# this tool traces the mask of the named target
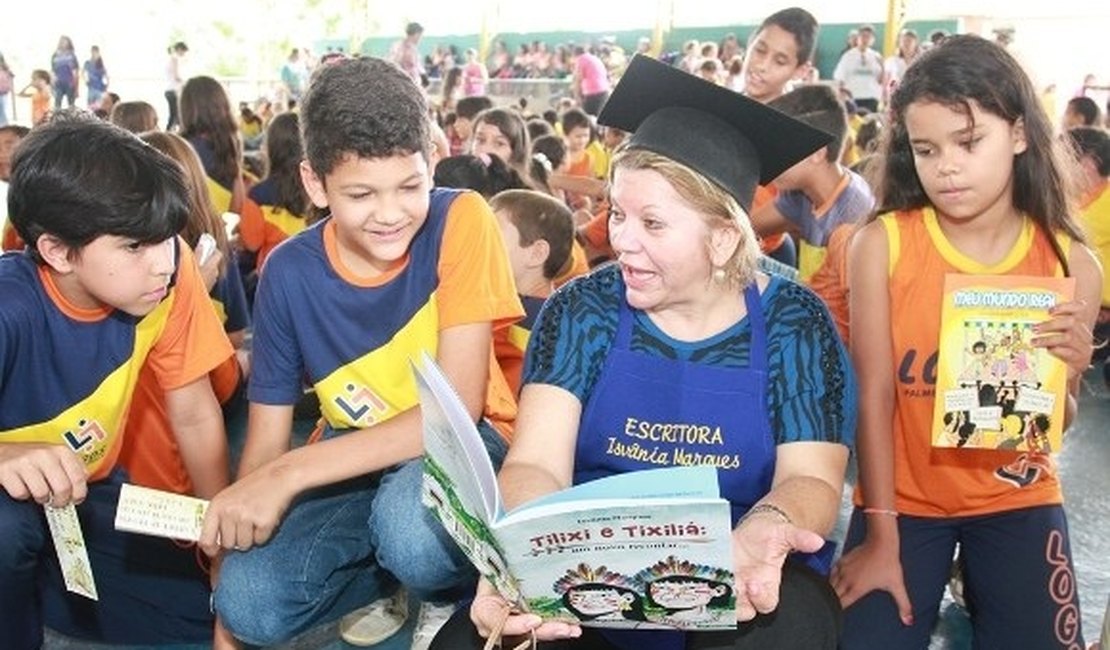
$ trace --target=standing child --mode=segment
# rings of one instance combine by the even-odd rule
[[[844,556],[831,578],[846,609],[841,648],[927,648],[956,545],[960,546],[976,648],[1083,648],[1079,611],[1060,484],[1048,458],[1027,458],[1028,471],[1021,483],[1002,479],[995,471],[1015,460],[1015,452],[931,448],[936,355],[940,328],[939,308],[946,274],[1002,274],[1076,277],[1076,299],[1052,308],[1050,320],[1037,324],[1032,344],[1063,360],[1068,366],[1067,422],[1074,416],[1080,376],[1090,363],[1102,273],[1071,215],[1052,127],[1026,74],[1006,50],[976,36],[955,36],[924,54],[909,69],[891,98],[891,124],[876,189],[884,214],[871,220],[854,238],[849,265],[851,349],[861,384],[859,482]]]
[[[86,86],[86,101],[90,111],[101,107],[101,100],[107,90],[109,84],[108,73],[98,46],[94,45],[90,51],[90,57],[84,64],[82,70]]]
[[[470,564],[431,513],[421,506],[422,426],[411,360],[426,352],[433,355],[460,392],[494,459],[503,458],[516,405],[492,354],[492,334],[523,316],[495,218],[477,193],[430,189],[427,106],[421,90],[396,66],[379,58],[343,60],[318,70],[303,99],[300,115],[306,158],[300,169],[311,201],[331,215],[285,242],[271,253],[256,293],[248,432],[237,482],[211,501],[200,542],[209,553],[234,549],[224,562],[213,603],[227,626],[240,639],[259,646],[281,642],[315,625],[340,618],[343,638],[363,646],[377,643],[402,627],[407,607],[386,605],[401,585],[424,601],[416,632],[417,646],[454,609],[449,603],[477,582]],[[325,423],[314,443],[290,450],[293,414],[306,378],[318,394]]]
[[[765,236],[787,232],[797,239],[799,278],[819,295],[829,308],[842,340],[848,340],[848,298],[846,268],[847,246],[856,225],[870,213],[874,205],[873,193],[864,178],[838,164],[847,131],[846,113],[834,90],[824,85],[802,86],[769,102],[769,106],[834,136],[832,143],[793,165],[773,181],[772,185],[778,192],[774,201],[754,210],[751,221],[758,235]]]
[[[112,525],[121,484],[130,479],[118,459],[140,369],[147,368],[164,395],[167,416],[196,494],[209,499],[228,483],[227,448],[222,416],[207,374],[231,354],[231,348],[208,299],[191,252],[177,236],[188,218],[187,191],[175,163],[117,127],[89,118],[71,117],[48,124],[30,133],[15,155],[9,198],[12,222],[29,247],[25,253],[0,256],[1,321],[0,373],[0,529],[5,533],[0,555],[0,648],[40,648],[44,624],[66,635],[104,643],[151,645],[211,641],[213,628],[208,581],[198,577],[195,554],[165,539],[117,533]],[[56,507],[76,504],[99,593],[99,602],[66,593],[41,506]]]
[[[773,13],[764,20],[750,38],[741,73],[743,80],[743,94],[762,103],[767,103],[784,94],[791,85],[806,78],[813,66],[812,61],[815,52],[819,27],[815,17],[803,8],[791,7]],[[786,265],[797,266],[797,252],[792,238],[785,233],[763,237],[760,246],[763,253]],[[775,187],[763,184],[757,189],[753,204],[756,210],[772,201],[776,195]]]
[[[51,76],[49,71],[42,69],[37,69],[32,72],[30,83],[19,92],[19,97],[30,97],[32,106],[31,113],[32,125],[38,125],[44,122],[49,114],[52,95]]]

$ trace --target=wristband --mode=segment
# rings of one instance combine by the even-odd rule
[[[740,523],[747,519],[753,515],[763,513],[770,513],[776,515],[785,523],[793,525],[791,517],[781,508],[771,503],[764,502],[755,505],[746,513],[742,516]]]
[[[864,507],[862,510],[864,514],[873,514],[884,515],[893,517],[897,517],[900,515],[897,511],[889,509]]]

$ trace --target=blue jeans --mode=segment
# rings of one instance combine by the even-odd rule
[[[433,600],[452,600],[474,588],[478,574],[431,512],[422,505],[423,458],[415,458],[380,472],[303,493],[293,504],[271,541],[245,552],[228,554],[223,563],[213,602],[226,627],[240,640],[260,646],[278,644],[312,627],[329,622],[394,591],[400,582],[416,597]],[[495,467],[499,467],[507,449],[501,436],[483,421],[478,428]]]
[[[209,607],[208,576],[199,563],[196,547],[182,547],[169,540],[114,531],[114,519],[120,484],[128,479],[119,469],[104,480],[89,485],[88,498],[77,508],[100,600],[94,601],[66,592],[41,505],[28,501],[16,501],[0,488],[0,644],[0,648],[16,650],[36,649],[42,645],[43,623],[68,636],[111,644],[159,644],[210,641],[213,622]]]

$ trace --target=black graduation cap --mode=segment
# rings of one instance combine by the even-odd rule
[[[832,136],[752,99],[646,56],[635,55],[597,118],[599,123],[634,133],[627,142],[627,147],[649,150],[677,161],[697,171],[731,194],[749,212],[757,184],[767,184],[798,161],[830,143]]]

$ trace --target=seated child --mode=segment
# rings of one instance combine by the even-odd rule
[[[213,627],[208,579],[200,572],[194,552],[165,539],[115,532],[113,524],[120,486],[130,479],[118,459],[140,370],[145,367],[164,394],[166,413],[195,493],[208,499],[228,484],[227,447],[222,415],[207,375],[233,352],[209,300],[192,253],[178,236],[189,216],[188,193],[177,165],[120,128],[80,114],[62,113],[27,136],[13,159],[9,204],[11,221],[28,247],[24,252],[0,256],[0,332],[0,528],[5,536],[0,551],[0,648],[41,648],[44,624],[68,636],[110,644],[161,644],[212,641]],[[75,505],[100,599],[95,601],[67,592],[42,509]]]
[[[825,85],[802,86],[768,103],[771,106],[803,122],[834,135],[833,143],[798,162],[772,182],[778,193],[774,201],[754,210],[751,219],[756,232],[762,236],[790,232],[799,242],[798,265],[800,279],[814,290],[829,307],[842,339],[848,341],[848,307],[846,265],[847,246],[857,223],[870,213],[874,205],[874,196],[869,186],[862,177],[842,166],[839,161],[847,127],[846,114],[834,91]]]
[[[523,316],[494,216],[478,193],[430,188],[427,105],[420,89],[392,63],[371,57],[338,61],[318,70],[300,105],[306,160],[302,175],[310,200],[331,215],[278,246],[270,255],[256,292],[247,439],[236,483],[215,498],[207,512],[200,544],[210,555],[227,550],[213,602],[226,627],[239,639],[258,646],[280,643],[313,626],[338,619],[344,639],[362,645],[374,644],[401,629],[408,607],[386,605],[402,586],[423,601],[415,638],[430,638],[458,596],[473,588],[477,577],[469,561],[422,503],[422,425],[411,361],[423,352],[434,355],[472,415],[496,464],[504,456],[516,404],[492,353],[493,334]],[[319,398],[324,423],[313,443],[290,450],[293,411],[306,377]]]
[[[524,353],[532,326],[546,298],[554,291],[555,281],[571,263],[571,248],[574,243],[574,225],[570,210],[561,201],[540,192],[528,190],[509,190],[496,195],[490,203],[501,229],[516,287],[525,309],[525,319],[502,331],[503,335],[494,340],[497,359],[514,393],[518,393]]]

